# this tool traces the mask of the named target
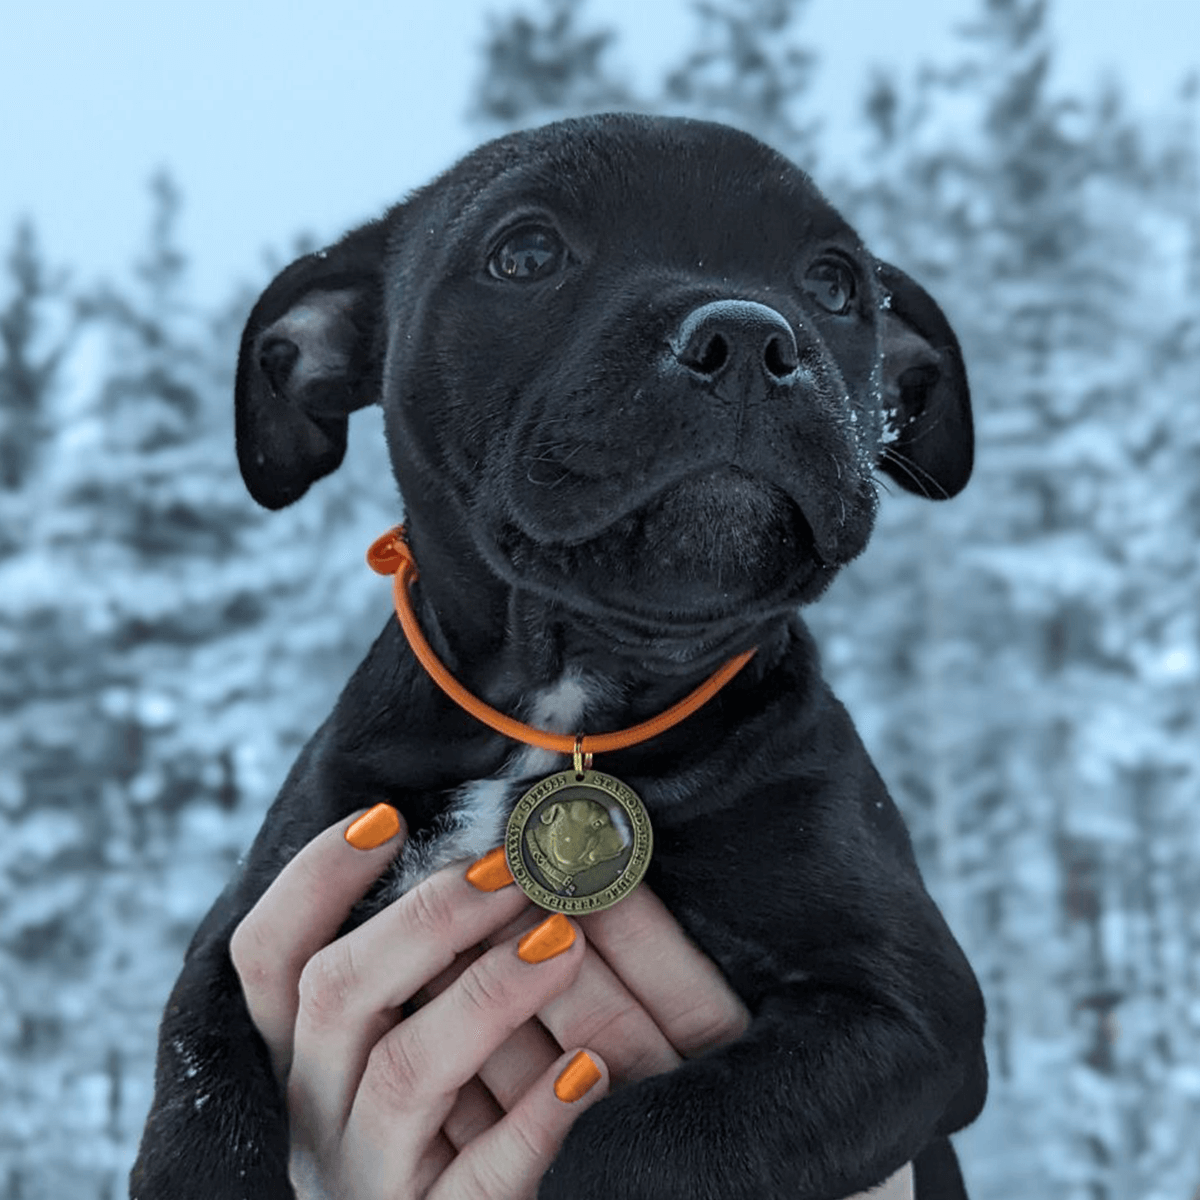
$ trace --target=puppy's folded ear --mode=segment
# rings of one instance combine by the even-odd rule
[[[383,264],[388,230],[379,220],[355,230],[327,250],[308,255],[286,268],[268,287],[251,312],[241,340],[235,390],[235,424],[238,461],[244,481],[254,499],[267,508],[279,509],[295,501],[317,480],[338,468],[345,454],[349,413],[379,400],[382,352],[381,316]]]
[[[883,320],[883,398],[886,420],[885,445],[880,462],[881,468],[906,489],[934,500],[952,497],[964,488],[972,472],[974,449],[973,425],[966,372],[957,338],[939,307],[923,289],[899,269],[880,262],[878,275],[889,297]]]

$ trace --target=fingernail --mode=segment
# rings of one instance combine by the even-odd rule
[[[369,850],[379,847],[391,839],[400,831],[401,823],[398,811],[392,805],[381,803],[376,805],[352,824],[346,831],[344,836],[347,843],[359,850]]]
[[[555,1080],[554,1091],[557,1097],[563,1102],[572,1103],[580,1099],[602,1078],[602,1073],[595,1063],[585,1051],[580,1050],[572,1058],[568,1064]]]
[[[477,889],[484,892],[496,891],[513,882],[513,876],[508,866],[504,847],[500,846],[487,853],[468,869],[465,876],[466,880]]]
[[[575,930],[569,920],[560,913],[556,913],[525,934],[520,940],[518,947],[518,956],[522,961],[532,964],[543,962],[567,950],[575,941]]]

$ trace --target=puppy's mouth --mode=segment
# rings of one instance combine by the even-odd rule
[[[562,603],[595,618],[606,612],[653,626],[665,622],[701,626],[783,610],[810,599],[814,585],[820,591],[830,573],[818,552],[813,530],[798,504],[778,487],[733,467],[688,477],[669,486],[636,509],[623,513],[584,540],[546,544],[529,536],[512,523],[501,528],[497,547],[519,583],[553,595]]]

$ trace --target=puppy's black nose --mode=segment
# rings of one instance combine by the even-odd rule
[[[713,380],[727,373],[747,370],[765,375],[768,382],[779,383],[788,381],[799,366],[797,347],[791,327],[782,315],[770,307],[751,301],[725,300],[706,304],[694,310],[685,317],[670,344],[676,359],[694,374]]]

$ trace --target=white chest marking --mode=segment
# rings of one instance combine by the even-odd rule
[[[398,898],[435,871],[452,862],[467,859],[474,861],[502,842],[505,824],[512,807],[513,794],[537,777],[547,775],[565,766],[562,756],[533,747],[524,747],[510,758],[499,775],[462,784],[430,830],[409,840],[385,877],[380,892],[374,896],[371,908],[375,911]],[[536,728],[562,733],[577,732],[589,702],[603,686],[599,681],[587,681],[574,672],[567,672],[557,683],[535,695],[529,709],[528,722]]]

